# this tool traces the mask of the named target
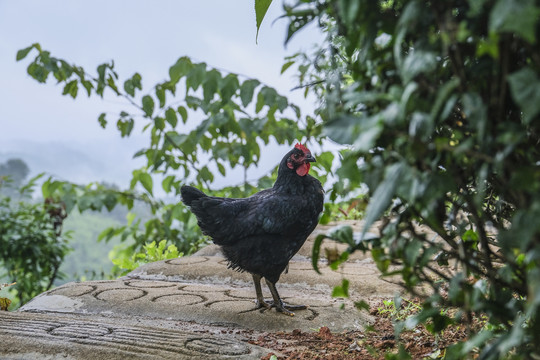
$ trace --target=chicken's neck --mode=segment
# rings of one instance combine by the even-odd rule
[[[299,176],[293,171],[288,168],[285,163],[281,163],[278,172],[278,176],[274,184],[273,189],[278,192],[293,194],[302,194],[305,192],[305,188],[309,178],[311,178],[311,175]]]

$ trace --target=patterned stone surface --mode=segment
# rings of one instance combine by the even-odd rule
[[[0,312],[0,335],[2,340],[0,348],[0,358],[5,359],[106,359],[110,360],[121,359],[187,359],[200,358],[245,359],[259,358],[268,352],[233,337],[220,336],[148,326],[136,326],[124,324],[120,321],[98,317],[51,314],[16,313]]]
[[[328,293],[336,286],[341,284],[343,278],[347,278],[350,282],[351,294],[357,297],[365,297],[374,295],[387,296],[393,296],[395,292],[401,290],[397,282],[381,278],[375,265],[371,259],[358,260],[354,262],[348,262],[336,271],[331,270],[325,263],[319,263],[320,274],[316,273],[309,259],[299,260],[293,259],[289,265],[289,272],[282,275],[277,285],[278,291],[292,287],[301,290],[323,290]],[[237,272],[227,268],[227,261],[221,256],[191,256],[146,264],[131,272],[128,277],[144,280],[183,281],[196,282],[221,285],[225,284],[229,285],[234,284],[253,288],[251,274]]]
[[[368,314],[354,309],[354,301],[377,297],[390,297],[402,290],[398,284],[388,279],[381,279],[374,263],[367,254],[355,254],[335,272],[322,261],[319,265],[321,275],[314,271],[309,258],[314,238],[320,233],[327,231],[330,227],[319,226],[290,263],[288,272],[282,275],[276,287],[286,303],[309,305],[308,309],[296,311],[296,315],[291,317],[269,310],[255,309],[255,293],[251,275],[230,270],[218,247],[209,246],[193,256],[157,262],[144,265],[122,278],[111,281],[91,281],[80,283],[69,283],[39,295],[21,308],[18,313],[0,313],[0,359],[143,359],[225,358],[246,359],[259,358],[267,353],[232,336],[222,337],[187,331],[193,326],[202,326],[213,334],[234,329],[245,329],[259,331],[290,331],[297,329],[308,331],[327,325],[333,332],[362,328],[372,320]],[[331,298],[332,288],[341,284],[343,279],[349,279],[349,299]],[[324,249],[343,251],[345,246],[325,240],[321,254],[325,253]],[[348,222],[356,231],[362,226],[362,222]],[[270,299],[270,293],[263,283],[263,294]],[[375,227],[369,232],[377,233]]]
[[[87,314],[129,317],[145,317],[194,322],[211,326],[231,326],[237,328],[265,331],[291,331],[298,328],[304,331],[325,326],[337,331],[362,328],[369,319],[369,315],[353,311],[354,317],[343,309],[351,309],[353,305],[350,300],[332,299],[328,290],[281,288],[282,299],[288,303],[309,305],[307,310],[297,311],[295,317],[289,317],[272,310],[255,309],[254,290],[249,286],[240,286],[236,284],[224,284],[127,279],[114,281],[96,281],[81,283],[70,283],[38,296],[19,310],[26,312],[56,312],[76,314]],[[58,303],[70,305],[62,309]]]

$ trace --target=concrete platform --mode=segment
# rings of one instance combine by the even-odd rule
[[[109,360],[136,359],[197,359],[201,358],[238,359],[254,359],[266,355],[269,351],[247,343],[234,336],[221,336],[171,329],[172,325],[147,319],[120,320],[112,317],[73,315],[50,313],[0,312],[0,332],[1,336],[0,359],[105,359]],[[132,324],[136,320],[137,325]]]
[[[360,330],[372,320],[369,314],[355,310],[354,302],[379,297],[389,298],[401,291],[401,286],[389,280],[381,279],[375,265],[368,254],[357,254],[335,272],[323,262],[319,263],[322,275],[313,270],[310,258],[312,242],[318,232],[327,231],[327,227],[320,227],[290,263],[288,273],[282,275],[277,287],[283,299],[288,303],[309,305],[308,310],[298,310],[293,318],[273,310],[255,310],[255,289],[250,275],[230,270],[218,247],[210,246],[191,256],[146,264],[120,279],[109,281],[94,281],[69,283],[39,295],[16,312],[0,314],[0,336],[2,340],[0,358],[17,359],[92,359],[149,358],[178,359],[199,357],[222,358],[260,358],[271,351],[252,346],[240,337],[229,333],[239,331],[273,332],[295,330],[312,331],[326,325],[332,331]],[[340,285],[345,277],[350,283],[350,299],[332,298],[331,293],[334,286]],[[342,251],[344,246],[327,241],[323,246]],[[263,285],[264,296],[271,298],[268,289]],[[355,228],[362,225],[354,222]],[[226,337],[217,335],[226,332]]]

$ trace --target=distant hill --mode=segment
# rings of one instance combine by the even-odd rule
[[[0,144],[0,163],[12,158],[19,158],[25,161],[30,169],[30,177],[42,172],[52,175],[62,180],[66,180],[78,183],[86,183],[94,181],[104,181],[117,184],[122,187],[126,187],[129,183],[132,170],[141,165],[140,161],[131,158],[136,149],[129,149],[122,141],[85,144],[71,144],[67,142],[39,142],[23,140],[8,140]]]

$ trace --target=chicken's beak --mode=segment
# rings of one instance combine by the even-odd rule
[[[305,162],[307,163],[312,162],[316,162],[316,158],[311,154],[309,152],[305,158]]]

